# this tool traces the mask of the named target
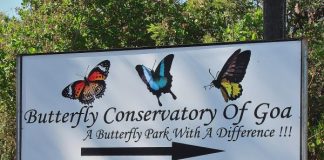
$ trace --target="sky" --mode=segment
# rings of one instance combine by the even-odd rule
[[[7,15],[11,17],[14,16],[18,16],[18,15],[15,10],[15,8],[20,6],[22,2],[22,0],[0,0],[0,11],[5,13]]]

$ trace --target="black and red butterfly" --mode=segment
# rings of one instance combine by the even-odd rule
[[[66,87],[64,88],[62,92],[62,96],[67,98],[74,99],[78,99],[81,103],[86,104],[90,104],[94,102],[95,98],[101,98],[104,94],[106,87],[106,85],[105,80],[108,76],[110,65],[110,61],[108,60],[104,60],[97,65],[92,69],[87,77],[84,77],[84,80],[78,80],[70,84]]]
[[[241,49],[238,49],[230,56],[224,65],[222,69],[218,75],[217,78],[212,75],[209,68],[209,73],[213,76],[213,80],[210,85],[206,86],[205,87],[205,88],[209,86],[210,88],[215,87],[221,90],[222,95],[225,101],[228,102],[228,100],[235,100],[241,96],[243,91],[242,85],[240,83],[243,79],[245,75],[246,71],[248,65],[250,60],[251,52],[250,50],[246,50],[241,52]]]

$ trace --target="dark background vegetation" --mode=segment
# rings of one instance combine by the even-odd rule
[[[15,95],[15,59],[18,54],[27,54],[102,49],[170,45],[253,40],[261,40],[263,32],[263,0],[189,0],[182,2],[175,0],[47,0],[23,0],[22,7],[17,9],[20,18],[10,18],[0,12],[0,152],[1,160],[10,160],[15,159],[16,112]],[[287,0],[287,11],[286,38],[305,38],[308,42],[308,96],[309,100],[308,107],[308,156],[310,160],[324,160],[324,57],[323,44],[324,30],[323,21],[324,5],[322,0]]]

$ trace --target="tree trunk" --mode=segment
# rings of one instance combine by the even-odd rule
[[[284,39],[286,33],[285,28],[286,18],[285,14],[286,6],[286,0],[264,0],[263,11],[263,16],[264,20],[263,25],[263,29],[264,33],[263,34],[263,38],[266,40],[271,40]]]

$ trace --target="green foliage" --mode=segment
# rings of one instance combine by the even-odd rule
[[[308,126],[309,130],[308,147],[309,147],[308,158],[311,160],[322,160],[324,157],[324,127],[323,129],[324,123],[324,54],[324,47],[323,49],[324,41],[324,2],[321,0],[302,0],[290,0],[288,4],[288,36],[293,38],[300,37],[307,39],[308,43],[308,97],[309,101],[308,110],[309,121]]]
[[[16,127],[15,122],[15,67],[15,56],[10,54],[6,54],[5,51],[7,47],[6,43],[13,43],[13,40],[7,38],[8,31],[14,28],[14,23],[9,18],[2,14],[0,14],[0,116],[0,154],[1,160],[6,160],[13,159],[14,155],[15,147],[15,131]]]
[[[241,19],[236,23],[232,25],[227,27],[224,33],[224,39],[228,41],[240,41],[253,40],[262,39],[263,21],[263,13],[261,8],[256,9],[251,13],[246,13],[243,17],[243,19]]]
[[[319,160],[323,158],[324,156],[324,118],[324,113],[321,113],[321,118],[319,118],[320,120],[314,125],[310,125],[310,124],[308,125],[312,127],[309,128],[309,133],[310,135],[308,139],[309,155],[310,159],[317,159]]]
[[[262,39],[262,26],[263,22],[262,17],[262,9],[253,2],[246,0],[241,1],[227,0],[188,0],[183,5],[175,4],[170,9],[172,14],[167,14],[161,22],[151,24],[148,29],[148,32],[151,33],[151,37],[156,43],[156,45],[168,45],[183,44],[206,43],[226,41],[249,40]]]
[[[23,0],[22,6],[19,10],[20,19],[9,18],[0,13],[0,139],[0,160],[14,160],[15,144],[15,64],[15,56],[22,53],[27,54],[98,49],[169,45],[218,42],[227,41],[241,41],[262,39],[263,26],[262,0],[188,0],[184,2],[177,0],[127,0],[123,1],[101,0],[90,1],[86,0],[48,0],[44,1],[38,0]],[[309,78],[309,136],[308,143],[310,160],[318,160],[323,159],[324,147],[323,137],[324,123],[324,65],[323,36],[324,32],[323,21],[323,2],[319,0],[287,0],[288,25],[288,36],[292,38],[307,38],[309,46],[309,54],[308,58],[309,66],[308,72]]]

